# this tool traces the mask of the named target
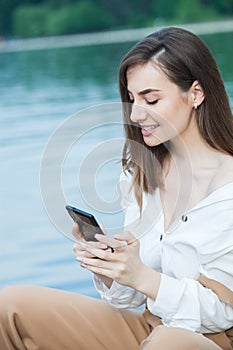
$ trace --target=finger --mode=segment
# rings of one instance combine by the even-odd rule
[[[106,249],[109,247],[105,244],[97,241],[87,241],[83,239],[84,240],[80,240],[73,244],[73,250],[85,250],[89,247],[95,247],[101,249]]]
[[[77,262],[79,262],[80,267],[85,268],[87,267],[83,261],[83,258],[76,257]]]
[[[87,270],[97,275],[101,275],[107,277],[111,279],[113,279],[112,272],[112,271],[103,267],[88,265],[84,265]],[[96,261],[98,260],[97,258]]]
[[[74,247],[73,250],[75,254],[75,257],[77,261],[82,261],[83,257],[88,257],[93,258],[93,257],[89,252],[88,254],[85,250],[81,250]]]
[[[90,267],[101,269],[110,270],[112,269],[112,265],[110,261],[102,258],[97,257],[99,258],[97,259],[83,258],[81,262],[83,264],[89,269],[90,269]],[[108,253],[108,254],[113,255],[112,253]],[[104,257],[103,255],[102,257]],[[105,257],[106,259],[106,256]]]
[[[79,242],[81,241],[78,242],[73,244],[73,251],[76,252],[85,252],[86,250],[87,245],[83,242]]]
[[[72,231],[72,235],[78,240],[84,240],[83,236],[80,231],[79,228],[79,227],[78,223],[74,222],[73,224]]]
[[[138,241],[132,233],[128,231],[124,231],[121,235],[115,235],[114,238],[119,241],[123,241],[127,242],[128,245],[130,245]]]
[[[81,250],[79,245],[75,243],[75,245],[74,243],[72,248],[75,253]]]
[[[75,243],[73,246],[73,250],[76,256],[77,261],[78,260],[84,258],[82,257],[96,258],[95,253],[90,253],[92,252],[88,251],[88,246],[90,250],[92,248],[92,245],[85,244],[81,242],[82,243],[78,242],[80,243]],[[98,246],[93,246],[94,247],[98,249],[102,249],[102,251],[104,246],[105,250],[104,248],[105,251],[107,246],[102,244],[98,242]]]
[[[122,240],[122,241],[117,240],[114,238],[99,234],[96,234],[95,236],[98,241],[102,243],[107,245],[109,247],[113,248],[114,250],[117,249],[128,246],[127,245],[127,242]]]
[[[111,252],[113,251],[108,250],[104,250],[96,248],[90,247],[89,248],[87,252],[93,256],[99,259],[107,261],[114,261],[116,260],[116,256]],[[85,259],[83,260],[87,265],[89,262],[87,259],[86,261],[86,257],[84,257]]]

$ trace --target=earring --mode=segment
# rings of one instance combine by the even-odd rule
[[[196,110],[198,106],[197,103],[196,99],[194,102],[194,109]]]

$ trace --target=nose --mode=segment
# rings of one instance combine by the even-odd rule
[[[142,122],[146,119],[147,115],[147,113],[146,109],[136,104],[133,104],[130,116],[131,121],[138,123]]]

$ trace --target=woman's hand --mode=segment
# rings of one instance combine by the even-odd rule
[[[77,261],[80,261],[80,265],[82,266],[82,263],[83,257],[96,258],[93,254],[87,252],[86,248],[89,246],[98,249],[107,249],[107,245],[99,242],[90,241],[86,241],[83,237],[83,236],[79,230],[79,225],[76,223],[74,223],[73,226],[72,233],[74,237],[75,237],[77,241],[73,246],[73,251],[75,252]]]
[[[96,237],[99,242],[113,248],[114,252],[106,251],[108,250],[99,249],[93,246],[89,246],[85,249],[87,253],[92,256],[96,256],[100,259],[92,259],[87,256],[83,258],[83,262],[89,270],[96,274],[105,276],[119,283],[133,288],[139,290],[145,286],[145,293],[151,295],[147,288],[145,285],[145,281],[147,278],[148,272],[150,272],[150,277],[157,272],[144,265],[141,260],[139,254],[140,243],[130,232],[125,232],[120,236],[116,236],[113,238],[97,234]],[[153,285],[153,295],[154,297],[155,288]],[[154,286],[155,281],[151,280]]]
[[[73,246],[73,250],[76,255],[76,259],[80,262],[80,266],[84,268],[86,268],[86,266],[84,262],[83,261],[84,258],[87,258],[96,260],[96,256],[88,252],[88,249],[93,248],[100,250],[104,250],[108,249],[107,245],[99,242],[90,241],[86,241],[83,237],[83,236],[79,230],[79,226],[76,222],[73,225],[72,233],[74,237],[75,237],[77,241]],[[112,280],[103,276],[97,274],[99,278],[101,278],[105,285],[110,288],[111,284],[112,284]],[[103,226],[101,231],[105,232]]]
[[[227,287],[221,283],[213,279],[208,278],[202,275],[200,277],[199,275],[198,281],[205,287],[210,289],[215,293],[216,293],[219,299],[224,302],[228,304],[233,308],[233,291],[232,291]]]
[[[121,235],[113,238],[105,235],[97,234],[95,236],[98,242],[84,242],[82,238],[74,245],[74,248],[78,258],[81,262],[81,266],[85,267],[90,271],[100,277],[107,287],[111,287],[113,280],[122,285],[125,285],[139,291],[152,299],[155,299],[160,285],[160,273],[143,264],[139,256],[140,243],[130,232],[125,232]],[[110,246],[113,250],[113,252],[108,249]],[[77,235],[77,228],[74,229]]]
[[[113,248],[114,252],[99,249],[90,245],[87,249],[87,254],[96,256],[100,259],[92,259],[88,257],[83,258],[83,262],[89,270],[96,274],[103,275],[121,284],[133,287],[134,281],[137,279],[139,270],[142,266],[141,260],[139,256],[139,241],[135,239],[133,235],[128,232],[124,232],[121,236],[116,236],[113,238],[106,236],[97,234],[96,237],[99,243],[107,246]]]

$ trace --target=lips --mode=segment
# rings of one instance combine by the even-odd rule
[[[148,136],[152,134],[154,130],[158,128],[160,125],[161,124],[157,123],[153,125],[147,125],[149,126],[143,125],[141,125],[141,131],[144,136]]]

